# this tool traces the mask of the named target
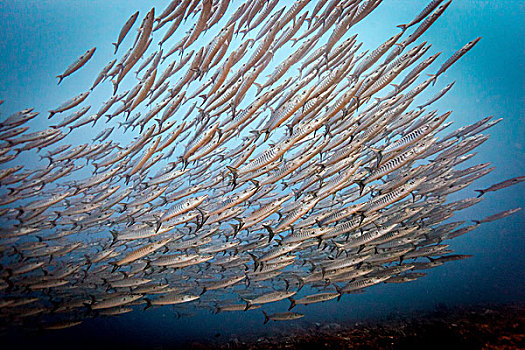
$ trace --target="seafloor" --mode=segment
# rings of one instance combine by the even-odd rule
[[[277,334],[273,336],[261,338],[249,337],[245,339],[218,339],[213,342],[186,344],[185,349],[379,349],[525,349],[525,304],[512,304],[510,305],[483,305],[449,308],[440,305],[433,311],[408,316],[391,315],[383,320],[349,324],[333,323],[324,325],[316,324],[311,327],[285,334]],[[161,347],[166,349],[171,347]]]

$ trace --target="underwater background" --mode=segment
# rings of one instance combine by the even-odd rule
[[[448,242],[457,254],[472,254],[470,259],[454,262],[426,271],[427,275],[412,282],[397,284],[381,284],[368,288],[361,294],[344,295],[340,302],[332,301],[305,306],[299,305],[293,310],[307,315],[302,319],[283,323],[271,322],[263,326],[264,317],[260,310],[213,314],[209,310],[187,306],[154,308],[144,312],[140,309],[115,317],[86,319],[82,324],[73,328],[51,332],[24,332],[14,329],[2,334],[9,343],[21,345],[113,344],[154,347],[216,337],[227,339],[252,334],[263,336],[316,323],[324,324],[382,318],[398,313],[404,314],[433,309],[440,304],[450,308],[483,303],[525,302],[525,209],[511,216],[494,222],[482,224],[478,229]],[[477,149],[478,155],[464,166],[490,162],[496,169],[467,188],[450,196],[449,201],[475,195],[473,191],[525,173],[525,39],[523,35],[525,24],[525,1],[514,0],[492,1],[454,0],[446,11],[418,42],[425,40],[432,44],[431,52],[442,51],[441,60],[451,55],[465,43],[479,36],[483,39],[439,79],[434,90],[422,93],[422,101],[452,81],[456,81],[453,90],[432,106],[442,113],[452,109],[453,128],[470,124],[486,116],[502,117],[504,121],[487,131],[491,138]],[[23,1],[0,1],[0,99],[6,100],[0,107],[2,118],[28,106],[42,112],[30,125],[36,130],[44,128],[48,122],[43,113],[74,95],[92,82],[102,66],[113,57],[113,42],[126,19],[138,9],[143,15],[152,7],[152,1]],[[348,32],[342,40],[356,33],[363,44],[362,50],[373,49],[397,32],[396,25],[409,22],[429,1],[385,0],[380,6]],[[525,205],[525,183],[485,195],[485,200],[475,206],[456,213],[454,219],[467,221]],[[98,48],[90,63],[57,86],[55,76],[87,49],[94,46]],[[264,306],[267,313],[285,311],[290,303],[286,300]],[[35,164],[39,158],[26,152],[16,159],[23,164]],[[285,59],[287,49],[273,57],[277,61]],[[160,11],[168,1],[153,3]],[[104,128],[100,123],[87,140]],[[124,43],[129,45],[134,35],[130,35]],[[236,6],[230,6],[225,18]],[[106,96],[112,86],[106,85]]]

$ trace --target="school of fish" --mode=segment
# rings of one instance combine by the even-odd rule
[[[87,318],[123,314],[136,309],[182,304],[219,312],[255,309],[288,298],[289,310],[264,316],[266,322],[298,319],[305,315],[291,311],[295,306],[330,301],[381,283],[403,283],[422,277],[428,269],[470,256],[454,254],[447,242],[488,222],[513,214],[518,208],[474,220],[472,224],[451,220],[455,212],[473,206],[483,199],[475,196],[451,202],[446,197],[494,170],[489,163],[460,168],[489,137],[482,132],[501,121],[490,117],[447,133],[451,113],[431,109],[431,105],[454,87],[452,81],[426,102],[417,96],[435,83],[443,73],[478,43],[480,37],[469,42],[444,61],[435,73],[426,69],[441,56],[421,37],[453,1],[433,0],[409,23],[392,28],[392,36],[375,49],[366,52],[352,28],[381,4],[382,0],[281,1],[275,0],[174,0],[144,14],[131,11],[114,44],[115,56],[84,90],[49,111],[48,116],[29,108],[0,119],[0,209],[2,223],[0,241],[0,327],[22,326],[60,329],[75,326]],[[97,51],[93,46],[57,76],[59,84],[87,65]],[[111,92],[102,106],[90,106],[90,93],[106,84]],[[480,195],[525,181],[524,175],[477,191]],[[97,125],[103,127],[93,140],[79,145],[81,131]],[[35,152],[42,160],[32,168],[16,158],[23,152]],[[49,128],[35,131],[24,125],[35,117],[47,120]],[[111,141],[117,135],[127,135],[128,144]],[[273,58],[286,52],[283,62]]]

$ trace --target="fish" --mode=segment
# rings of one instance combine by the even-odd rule
[[[434,85],[438,77],[446,71],[451,66],[469,51],[481,40],[481,36],[471,41],[466,44],[452,55],[452,56],[443,63],[437,72],[433,75],[432,74],[433,84]]]
[[[519,183],[525,181],[525,176],[518,176],[495,184],[485,189],[481,190],[474,190],[479,193],[478,198],[485,194],[485,193],[499,190]]]
[[[50,115],[48,116],[48,120],[49,119],[55,115],[55,114],[63,112],[72,108],[78,105],[84,101],[88,96],[90,92],[88,91],[80,94],[72,98],[61,104],[61,105],[54,109],[49,111]]]
[[[154,305],[168,305],[184,303],[190,302],[199,299],[199,296],[193,295],[186,295],[174,294],[172,295],[166,294],[157,299],[153,300],[151,300],[147,298],[145,300],[147,304],[145,308],[146,309]]]
[[[482,224],[480,223],[485,223],[497,220],[511,215],[521,210],[520,206],[517,208],[508,210],[489,216],[480,220],[473,220],[473,222],[477,225]]]
[[[111,44],[115,46],[115,48],[114,54],[116,54],[120,45],[129,31],[133,26],[139,14],[139,11],[136,11],[135,13],[130,16],[122,28],[120,32],[118,37],[117,42]]]
[[[304,315],[304,314],[289,312],[276,313],[269,315],[264,311],[262,311],[264,315],[265,318],[264,323],[265,325],[269,320],[278,321],[286,321],[299,319],[305,316]]]
[[[76,71],[86,64],[91,58],[96,50],[96,46],[87,51],[74,62],[70,65],[67,68],[62,74],[55,76],[60,79],[59,80],[57,84],[58,86],[62,80]]]

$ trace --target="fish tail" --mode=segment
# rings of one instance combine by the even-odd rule
[[[115,95],[117,91],[118,87],[118,82],[116,80],[112,79],[111,80],[111,81],[113,85],[113,95]]]
[[[434,86],[437,80],[437,76],[438,78],[437,74],[428,74],[428,76],[432,78],[432,86]]]
[[[315,16],[311,16],[313,17],[306,18],[305,20],[308,24],[307,29],[310,29],[311,25],[313,19],[318,18]]]
[[[205,287],[203,287],[202,292],[198,295],[203,295],[207,290],[207,288]]]
[[[201,220],[200,227],[202,227],[209,217],[208,213],[203,210],[199,208],[194,208],[200,213],[201,217]]]
[[[407,24],[403,24],[395,26],[399,28],[402,30],[403,33],[408,27]]]
[[[230,166],[226,166],[226,167],[232,174],[233,179],[232,180],[234,189],[236,186],[236,182],[238,175],[238,171],[237,169]]]
[[[258,82],[253,82],[253,85],[255,85],[257,90],[256,92],[256,96],[258,96],[264,87],[263,84],[257,83]]]
[[[250,182],[257,188],[255,189],[259,189],[260,188],[260,184],[259,181],[252,179],[250,179],[249,182]]]
[[[298,287],[297,292],[299,292],[303,287],[305,283],[304,282],[303,278],[302,278],[298,276],[294,276],[297,278],[298,282]]]
[[[65,76],[59,75],[58,75],[55,77],[60,79],[59,80],[57,84],[58,86],[60,84],[64,77]]]
[[[357,184],[358,184],[360,190],[359,193],[361,196],[365,187],[364,181],[362,180],[355,180],[357,181],[353,181]]]
[[[325,267],[321,267],[321,270],[323,279],[324,279],[326,272],[326,268]]]
[[[482,196],[485,192],[484,190],[475,190],[475,192],[479,192],[478,196],[476,197],[478,198]]]
[[[275,235],[275,233],[272,228],[268,225],[263,225],[263,227],[267,230],[269,234],[269,238],[268,242],[270,243],[273,238]]]
[[[163,196],[158,197],[163,200],[163,203],[161,203],[161,207],[162,206],[168,203],[168,201],[167,197]]]
[[[148,298],[144,298],[145,303],[146,301],[146,307],[145,305],[144,310],[146,310],[150,308],[151,308],[152,304],[151,301],[152,300]]]
[[[475,223],[473,224],[480,225],[481,223],[481,221],[479,220],[471,220]]]
[[[372,148],[372,147],[370,148],[376,157],[377,158],[376,167],[377,168],[380,164],[382,160],[383,156],[382,154],[382,150],[376,148]]]
[[[52,110],[49,111],[50,115],[49,114],[48,119],[52,118],[54,114],[55,116],[56,112]]]
[[[238,217],[234,217],[231,219],[238,221],[239,223],[238,228],[237,226],[237,230],[240,230],[244,225],[245,224],[243,220],[241,220],[243,219]]]
[[[118,235],[118,232],[114,230],[110,230],[110,232],[113,238],[111,243],[110,246],[110,247],[114,245],[116,243]]]
[[[232,228],[234,230],[233,235],[234,239],[239,231],[239,228],[240,224],[236,225],[236,224],[229,223],[229,224]]]
[[[115,46],[115,49],[114,54],[116,54],[119,46],[117,43],[113,43],[111,44]]]
[[[260,263],[257,257],[253,254],[249,252],[248,253],[253,260],[254,262],[254,271],[256,271],[260,264]]]
[[[112,271],[111,271],[112,273],[116,271],[119,267],[120,266],[116,264],[118,263],[108,263],[113,265]]]
[[[251,301],[249,300],[244,299],[246,303],[246,307],[245,307],[244,311],[247,311],[252,305]]]
[[[290,300],[290,305],[288,309],[289,312],[294,307],[296,306],[296,301],[291,297],[287,298]]]
[[[264,323],[265,324],[270,320],[269,316],[267,314],[263,309],[262,311],[263,313],[265,318]]]
[[[337,301],[340,301],[341,297],[343,294],[343,293],[340,287],[335,284],[334,285],[334,286],[338,294],[339,294],[337,298]]]
[[[267,129],[263,132],[265,133],[264,142],[266,142],[270,136],[270,131],[271,130]]]
[[[90,256],[86,254],[84,254],[84,256],[86,260],[86,264],[90,266],[92,263],[90,259]]]

